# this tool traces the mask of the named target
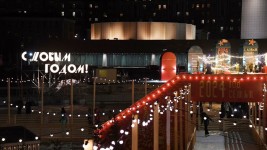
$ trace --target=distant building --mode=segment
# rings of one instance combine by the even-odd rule
[[[243,0],[242,3],[242,14],[241,33],[241,38],[244,39],[266,39],[267,37],[267,27],[266,29],[267,23],[267,8],[266,10],[267,5],[267,1],[265,0]]]
[[[31,17],[2,17],[0,20],[1,27],[0,32],[2,36],[6,36],[11,35],[19,37],[23,39],[29,39],[27,40],[38,39],[46,39],[53,38],[68,39],[72,39],[74,36],[75,25],[75,21],[73,20],[61,18],[51,18]]]
[[[195,25],[183,23],[160,22],[106,22],[104,23],[95,23],[91,25],[91,39],[94,40],[194,40],[196,36],[196,29]]]
[[[39,17],[59,17],[72,19],[76,21],[75,28],[75,33],[79,39],[87,38],[90,33],[90,23],[107,22],[141,22],[139,21],[148,22],[171,22],[192,24],[196,25],[199,35],[197,37],[202,39],[213,38],[219,39],[224,38],[240,38],[241,14],[241,5],[242,0],[167,0],[118,0],[114,1],[100,0],[67,0],[63,1],[45,0],[12,1],[0,0],[0,16]]]

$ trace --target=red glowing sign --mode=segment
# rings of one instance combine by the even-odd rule
[[[193,101],[202,101],[207,102],[209,101],[214,102],[216,101],[221,102],[225,101],[238,102],[257,102],[262,101],[263,97],[262,94],[263,96],[262,88],[263,90],[263,83],[259,81],[264,79],[263,78],[263,77],[254,76],[248,75],[249,76],[239,75],[231,75],[231,77],[223,76],[217,76],[213,75],[215,76],[204,77],[204,78],[199,77],[199,80],[195,80],[187,81],[191,83],[191,96]]]

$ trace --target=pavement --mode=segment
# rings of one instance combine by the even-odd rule
[[[224,137],[222,133],[222,131],[208,131],[210,132],[210,136],[205,136],[204,130],[199,130],[201,131],[197,131],[196,136],[196,143],[194,149],[195,150],[225,150],[225,146],[224,141],[225,143]]]

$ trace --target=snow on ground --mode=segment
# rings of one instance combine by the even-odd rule
[[[199,130],[201,131],[197,131],[196,136],[196,143],[194,149],[195,150],[225,150],[224,140],[224,136],[222,135],[222,131],[209,131],[211,136],[205,137],[204,130]]]

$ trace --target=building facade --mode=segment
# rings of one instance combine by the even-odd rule
[[[248,0],[243,0],[242,11],[241,37],[243,39],[252,39],[250,38],[257,39],[262,39],[267,38],[267,27],[266,29],[267,23],[267,11],[266,9],[267,5],[267,1],[265,0],[252,0],[254,1]]]
[[[222,38],[240,38],[241,14],[241,0],[175,0],[177,1],[165,0],[116,0],[112,1],[100,0],[58,0],[60,1],[46,0],[10,1],[0,0],[0,12],[1,16],[48,17],[59,17],[73,19],[76,23],[76,30],[77,38],[86,39],[90,33],[90,23],[107,22],[115,22],[120,21],[127,22],[138,21],[161,22],[175,22],[192,24],[196,25],[198,33],[197,38],[199,39]]]

